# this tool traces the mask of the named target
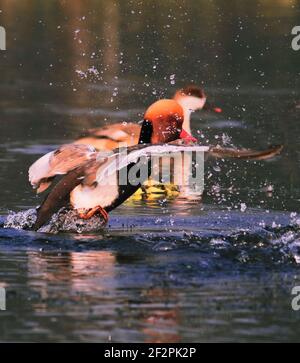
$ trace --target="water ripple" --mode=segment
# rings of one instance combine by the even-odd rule
[[[203,255],[208,262],[212,259],[228,260],[240,264],[263,264],[267,266],[286,265],[298,265],[300,261],[300,222],[296,214],[279,213],[275,212],[263,217],[260,213],[250,213],[246,216],[233,212],[224,213],[211,211],[199,216],[186,218],[182,217],[171,217],[166,216],[158,218],[147,216],[134,217],[118,216],[112,216],[109,226],[103,230],[103,225],[93,225],[97,220],[91,221],[86,226],[80,225],[69,219],[64,220],[64,226],[63,231],[69,233],[58,233],[62,225],[57,216],[52,219],[51,223],[38,232],[26,231],[35,221],[35,209],[10,215],[0,221],[0,244],[7,249],[20,248],[33,248],[69,250],[93,250],[109,249],[126,251],[127,254],[142,255],[157,253],[169,253],[173,251],[197,252]]]

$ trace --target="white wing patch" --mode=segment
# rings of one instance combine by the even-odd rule
[[[50,152],[45,155],[36,161],[29,169],[29,180],[31,184],[33,187],[37,187],[39,184],[41,179],[42,179],[47,175],[49,174],[51,168],[50,167],[50,161],[52,157],[54,154],[54,152]]]

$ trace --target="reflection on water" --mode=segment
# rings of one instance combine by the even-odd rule
[[[117,297],[118,291],[121,287],[118,282],[118,274],[120,269],[116,255],[110,252],[102,251],[64,253],[58,256],[55,254],[45,254],[34,252],[27,252],[28,268],[28,278],[30,282],[28,287],[33,293],[38,295],[41,300],[36,303],[31,304],[35,315],[47,314],[49,307],[49,301],[54,300],[52,284],[58,283],[64,286],[64,290],[68,290],[68,299],[71,299],[73,303],[78,303],[88,305],[92,313],[102,309],[94,305],[94,296],[100,296],[109,302],[106,306],[103,318],[109,322],[110,319],[115,319],[118,312],[117,301],[109,297]],[[158,288],[142,289],[139,295],[143,301],[141,305],[142,309],[140,318],[141,332],[149,342],[161,342],[178,341],[180,338],[176,331],[180,323],[179,318],[180,312],[178,308],[170,306],[169,301],[176,301],[176,290]],[[54,293],[56,299],[66,298],[65,294],[61,290],[58,294]],[[131,307],[134,311],[136,303],[130,301],[130,293],[127,302]],[[107,339],[112,339],[113,336],[108,335]],[[83,331],[83,335],[88,334]]]
[[[87,128],[123,120],[139,121],[145,108],[158,97],[171,97],[177,88],[192,82],[204,85],[210,98],[224,109],[224,114],[218,116],[202,113],[193,115],[193,132],[204,142],[216,144],[226,140],[236,146],[261,148],[269,144],[285,143],[285,153],[271,162],[209,161],[206,165],[206,190],[203,203],[180,200],[145,200],[128,203],[113,213],[110,230],[100,235],[48,235],[0,228],[0,286],[6,285],[8,292],[8,311],[1,312],[0,339],[5,341],[129,341],[166,342],[195,341],[299,341],[299,315],[290,310],[290,290],[299,280],[299,227],[292,221],[291,212],[299,212],[300,193],[299,154],[299,113],[295,105],[300,101],[298,68],[300,54],[291,50],[291,30],[299,21],[299,0],[257,0],[249,2],[216,0],[118,1],[34,1],[28,2],[0,0],[0,22],[7,30],[7,50],[0,54],[1,79],[0,84],[0,215],[7,215],[10,210],[23,211],[39,204],[40,199],[34,196],[27,181],[27,168],[37,157],[78,136]]]
[[[245,341],[281,341],[298,340],[299,326],[299,315],[290,310],[290,289],[298,281],[288,272],[267,272],[262,276],[253,270],[251,274],[236,270],[232,273],[221,274],[215,270],[205,274],[205,256],[200,254],[185,254],[181,262],[171,254],[162,256],[155,255],[133,259],[129,256],[107,251],[73,252],[46,252],[31,251],[24,253],[6,254],[4,262],[3,253],[0,257],[2,266],[8,271],[14,271],[16,263],[25,274],[15,282],[16,274],[12,272],[6,276],[8,295],[8,311],[3,314],[2,319],[9,322],[9,328],[4,324],[0,324],[1,340],[38,341],[141,341],[148,342],[209,341],[213,340],[232,341],[236,340]],[[226,269],[226,262],[222,267]]]

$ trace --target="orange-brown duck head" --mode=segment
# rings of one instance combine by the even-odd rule
[[[147,110],[145,114],[140,135],[139,144],[153,144],[168,143],[179,139],[183,139],[186,141],[198,141],[185,131],[182,127],[184,119],[184,112],[182,107],[175,100],[163,99],[152,104]]]

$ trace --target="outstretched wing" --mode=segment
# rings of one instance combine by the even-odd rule
[[[162,144],[153,145],[149,144],[145,145],[138,145],[128,148],[116,150],[114,155],[117,156],[117,161],[115,162],[113,168],[111,163],[104,165],[97,177],[97,181],[100,182],[104,178],[108,176],[112,173],[138,161],[142,157],[150,158],[154,156],[164,155],[172,153],[185,152],[200,152],[212,157],[219,158],[228,158],[248,160],[265,160],[270,159],[280,154],[283,149],[283,145],[271,147],[263,151],[259,151],[244,149],[225,148],[212,146],[190,145],[181,144],[179,141],[178,143]]]
[[[102,163],[105,163],[106,159],[97,162],[93,161],[89,161],[68,172],[53,188],[47,196],[37,211],[37,218],[35,223],[33,227],[34,230],[38,230],[42,226],[49,221],[53,214],[57,212],[61,208],[69,203],[70,194],[79,184],[84,183],[86,184],[89,178],[94,183],[96,176],[96,171]]]
[[[251,160],[265,160],[273,157],[279,154],[283,148],[282,146],[272,147],[263,151],[241,150],[225,148],[194,145],[178,145],[170,144],[168,145],[139,145],[123,150],[117,150],[111,155],[106,157],[102,154],[94,152],[88,147],[84,152],[84,147],[80,145],[65,145],[57,151],[46,155],[39,160],[31,167],[30,174],[30,179],[32,184],[41,187],[43,183],[58,174],[66,174],[55,186],[45,200],[39,209],[36,223],[33,229],[37,230],[51,218],[52,214],[56,212],[64,204],[70,193],[77,185],[81,184],[91,186],[95,183],[101,185],[106,178],[124,168],[137,162],[140,158],[144,156],[149,159],[153,156],[186,151],[199,152],[205,153],[210,156],[221,158],[233,158]],[[113,209],[121,203],[116,200],[111,209]],[[130,193],[125,193],[128,198]]]
[[[84,176],[84,167],[82,166],[71,171],[58,182],[47,196],[37,211],[37,218],[35,223],[33,227],[34,230],[37,230],[50,220],[53,214],[66,204],[68,203],[69,194],[75,187],[81,183],[81,180]]]
[[[35,162],[29,169],[29,180],[34,189],[37,189],[37,193],[40,193],[46,190],[51,184],[54,177],[58,175],[63,175],[73,170],[79,166],[96,159],[96,150],[92,147],[88,145],[63,145],[58,149],[45,155]]]
[[[277,145],[279,146],[274,146],[262,151],[258,151],[246,149],[234,149],[230,148],[214,147],[210,148],[208,154],[213,157],[218,158],[231,158],[247,160],[267,160],[272,158],[280,154],[283,149],[283,145]]]

